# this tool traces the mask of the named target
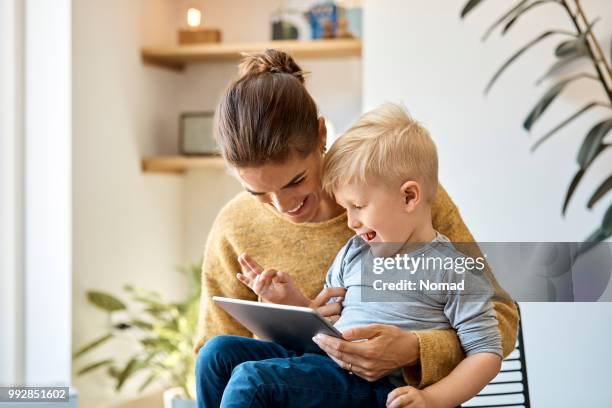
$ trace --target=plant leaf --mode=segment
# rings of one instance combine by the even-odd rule
[[[462,19],[476,7],[483,1],[481,0],[469,0],[465,5],[461,11],[460,15]]]
[[[107,334],[95,340],[94,340],[82,347],[77,351],[73,354],[73,359],[77,359],[78,358],[89,351],[95,348],[104,343],[110,339],[113,338],[113,334]]]
[[[595,192],[589,200],[587,206],[588,209],[592,209],[593,206],[612,189],[612,175],[610,175],[596,190]]]
[[[543,40],[548,37],[555,34],[559,34],[574,35],[571,33],[566,31],[558,30],[550,30],[541,34],[526,44],[513,54],[510,58],[506,60],[493,76],[487,85],[485,89],[485,94],[487,94],[500,76],[513,62],[530,48]]]
[[[580,168],[578,171],[575,175],[571,182],[567,192],[565,198],[562,210],[562,215],[565,215],[566,210],[570,200],[576,188],[583,176],[585,172],[585,169]]]
[[[577,60],[582,58],[587,57],[588,53],[585,48],[583,51],[578,51],[574,54],[570,54],[569,56],[558,59],[548,70],[548,71],[537,80],[536,83],[538,85],[547,78],[558,72],[565,67],[571,63]]]
[[[115,366],[110,366],[109,368],[108,366],[107,374],[111,377],[117,379],[119,375],[120,374]]]
[[[569,55],[581,53],[582,54],[588,53],[586,46],[585,38],[581,36],[580,38],[572,40],[568,40],[563,42],[559,44],[555,50],[555,57],[561,58],[569,56]]]
[[[612,203],[608,208],[603,218],[601,226],[594,231],[581,245],[577,253],[577,257],[586,252],[595,246],[596,244],[605,240],[612,236]]]
[[[77,376],[79,376],[83,375],[100,367],[106,366],[110,364],[112,364],[113,360],[111,359],[107,359],[89,365],[83,368],[77,372]]]
[[[133,372],[136,366],[137,362],[136,358],[132,358],[126,365],[124,369],[122,370],[117,379],[116,389],[117,393],[121,389],[125,382],[130,376]]]
[[[134,320],[129,323],[132,325],[143,330],[151,330],[153,329],[153,325],[150,323],[140,320]]]
[[[157,373],[153,373],[143,382],[139,388],[139,392],[143,392],[147,387],[151,385],[151,384],[158,376],[158,374]]]
[[[482,37],[482,41],[486,41],[493,31],[502,23],[508,18],[510,17],[525,4],[531,0],[521,0],[520,2],[510,9],[500,17],[490,26]]]
[[[512,18],[507,22],[502,31],[502,36],[515,24],[519,17],[523,15],[532,8],[537,7],[544,4],[553,2],[556,3],[558,2],[555,0],[539,0],[534,2],[523,7],[514,14]]]
[[[598,102],[591,102],[573,114],[554,128],[552,129],[544,135],[530,148],[533,153],[541,144],[558,131],[585,112],[598,105]]]
[[[563,90],[568,84],[576,80],[584,77],[584,74],[579,74],[561,81],[552,87],[540,98],[523,123],[524,128],[529,131],[533,125],[541,116],[555,99]]]
[[[87,297],[89,302],[101,309],[110,312],[121,310],[125,310],[126,308],[125,304],[113,296],[109,294],[97,291],[87,291]]]
[[[589,131],[582,144],[578,154],[577,161],[581,168],[585,169],[607,146],[603,144],[603,140],[606,135],[612,128],[612,118],[608,118],[608,119],[598,123]]]

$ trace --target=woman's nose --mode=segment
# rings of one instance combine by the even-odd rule
[[[290,206],[291,206],[291,202],[287,198],[279,196],[278,194],[272,194],[271,199],[271,201],[276,210],[282,213],[286,212],[292,209]]]

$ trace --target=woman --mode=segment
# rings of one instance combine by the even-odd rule
[[[249,56],[241,63],[241,77],[229,86],[218,108],[217,140],[225,161],[245,189],[221,210],[208,238],[204,259],[202,281],[203,286],[199,328],[196,351],[210,338],[220,334],[252,335],[212,302],[212,295],[255,300],[253,293],[235,277],[240,270],[238,256],[246,251],[263,265],[290,273],[302,292],[310,298],[314,298],[323,285],[327,270],[337,252],[352,235],[343,209],[321,190],[321,165],[326,143],[326,130],[323,118],[319,118],[316,105],[304,86],[303,72],[290,56],[280,51],[268,50],[263,53]],[[448,374],[464,357],[458,338],[452,329],[424,332],[404,332],[395,327],[377,324],[351,330],[344,338],[370,340],[357,343],[328,337],[319,346],[341,365],[367,381],[375,381],[402,367],[406,383],[421,387],[434,383]],[[472,242],[473,238],[463,222],[457,209],[444,189],[440,187],[432,211],[434,227],[455,242]],[[509,354],[515,345],[518,315],[514,304],[489,273],[496,292],[495,306],[505,355]],[[330,297],[343,295],[336,288],[318,296],[317,310],[334,321],[341,310],[340,303],[326,304]],[[206,378],[197,378],[199,398],[206,389]]]

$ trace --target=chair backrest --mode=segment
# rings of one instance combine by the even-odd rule
[[[530,408],[530,402],[525,353],[525,349],[522,326],[522,319],[520,319],[519,324],[517,343],[513,352],[503,361],[501,371],[477,396],[463,404],[461,406],[465,408],[512,407],[521,407]]]

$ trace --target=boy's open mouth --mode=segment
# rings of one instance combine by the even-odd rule
[[[376,232],[375,231],[371,231],[361,235],[368,242],[373,240],[376,236]]]

